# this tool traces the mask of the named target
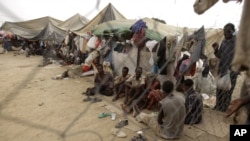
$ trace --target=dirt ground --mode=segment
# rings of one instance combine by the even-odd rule
[[[143,124],[136,122],[134,118],[130,115],[124,115],[120,108],[121,100],[115,102],[111,102],[112,97],[107,97],[96,95],[103,100],[97,103],[83,102],[84,95],[80,94],[88,87],[93,86],[93,76],[73,79],[56,80],[52,80],[53,77],[65,71],[67,67],[61,67],[56,64],[52,64],[45,67],[37,67],[42,61],[42,56],[32,56],[28,58],[23,55],[14,55],[14,52],[9,52],[6,54],[0,54],[0,110],[0,140],[3,141],[112,141],[127,141],[137,134],[137,131],[142,130],[149,141],[159,141],[164,139],[156,137],[152,131],[148,127]],[[179,141],[225,141],[229,140],[228,136],[229,132],[229,124],[232,123],[232,118],[228,119],[224,119],[222,113],[217,112],[205,107],[204,114],[204,120],[202,124],[193,126],[185,126],[184,135]],[[129,120],[129,125],[120,130],[127,134],[127,138],[118,138],[111,134],[111,130],[120,120],[126,118]],[[98,118],[98,115],[104,112],[115,112],[117,115],[116,120],[112,121],[110,117]],[[239,86],[235,92],[239,92]]]

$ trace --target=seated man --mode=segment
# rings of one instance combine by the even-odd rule
[[[114,81],[114,93],[115,95],[113,99],[112,100],[113,102],[119,99],[120,95],[123,93],[125,93],[125,86],[124,84],[127,79],[132,75],[127,73],[129,72],[129,68],[127,67],[123,67],[122,71],[122,75],[121,76],[117,76]]]
[[[151,73],[146,75],[145,84],[145,90],[143,90],[142,94],[143,94],[140,98],[139,100],[138,98],[136,104],[140,110],[142,110],[147,107],[149,109],[151,109],[155,104],[159,102],[159,99],[158,101],[153,98],[155,98],[154,96],[158,97],[157,96],[159,95],[153,95],[152,91],[159,90],[161,87],[160,81],[159,80],[155,74],[154,74]],[[160,100],[162,99],[164,98],[160,98]]]
[[[136,117],[137,122],[142,122],[149,126],[155,133],[156,135],[161,137],[165,139],[176,139],[180,138],[183,132],[184,126],[184,121],[186,113],[185,110],[185,99],[182,97],[178,95],[173,94],[174,86],[173,82],[171,81],[164,81],[162,87],[162,92],[165,96],[165,98],[160,101],[161,107],[159,113],[160,114],[153,114],[139,113]],[[138,108],[133,108],[136,109]]]
[[[208,95],[208,98],[204,97],[204,99],[203,104],[207,107],[214,107],[215,103],[213,100],[215,99],[216,93],[216,84],[215,79],[210,71],[210,69],[208,65],[207,66],[206,65],[202,71],[203,72],[195,73],[197,74],[193,77],[194,85],[194,89],[199,93],[204,96],[204,94]]]
[[[151,109],[154,105],[159,104],[159,102],[163,99],[164,99],[165,96],[160,89],[155,89],[157,90],[152,90],[148,95],[147,97],[149,101],[147,105],[147,109],[150,110],[151,110]]]
[[[86,71],[85,69],[86,69],[84,65],[76,65],[68,69],[61,74],[57,75],[54,77],[51,78],[53,79],[57,79],[55,80],[66,78],[75,78],[91,75],[96,75],[98,71],[97,71],[96,67],[99,63],[99,57],[95,57],[97,58],[94,58],[93,62],[91,64],[89,69],[88,67]]]
[[[113,95],[113,90],[114,84],[113,77],[109,72],[105,72],[103,69],[103,65],[99,64],[97,66],[97,70],[98,72],[95,77],[94,81],[95,85],[93,88],[88,88],[86,94],[89,95],[93,95],[97,93],[99,93],[106,96],[110,96]]]
[[[141,93],[142,95],[145,88],[145,77],[146,76],[142,75],[142,69],[141,67],[137,67],[135,70],[135,75],[133,75],[125,81],[125,96],[124,105],[122,105],[122,108],[125,109],[126,112],[130,112],[131,111],[131,107],[127,108],[126,107],[130,106],[131,103],[135,100],[140,97]]]
[[[202,96],[194,90],[193,85],[194,84],[193,80],[189,79],[185,79],[183,83],[183,89],[185,93],[186,97],[185,102],[187,117],[186,115],[185,122],[183,123],[188,124],[199,124],[202,120],[202,115],[203,105]]]
[[[205,93],[209,95],[210,96],[215,96],[216,94],[216,87],[214,78],[210,72],[209,66],[206,66],[201,73],[199,73],[193,78],[194,82],[194,87],[197,92],[201,93]]]
[[[160,81],[155,74],[151,74],[147,76],[146,83],[148,89],[148,93],[149,92],[156,89],[160,89],[161,87]]]
[[[146,103],[147,109],[150,109],[161,100],[165,97],[160,93],[159,92],[161,88],[161,85],[159,80],[156,75],[150,75],[146,78],[148,78],[146,82],[148,91],[147,90],[146,101],[143,103]],[[145,107],[140,108],[142,109]]]

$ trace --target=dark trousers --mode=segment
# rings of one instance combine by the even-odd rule
[[[95,86],[97,87],[89,88],[87,89],[86,94],[89,95],[95,95],[97,93],[102,94],[100,95],[111,96],[113,95],[113,90],[110,88],[106,86]]]
[[[249,113],[247,119],[246,124],[249,125],[250,125],[250,115]]]

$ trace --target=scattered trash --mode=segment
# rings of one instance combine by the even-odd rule
[[[124,132],[119,129],[113,128],[111,132],[112,132],[112,134],[120,138],[124,138],[128,136],[124,133]]]
[[[203,98],[204,99],[206,100],[210,98],[209,95],[208,95],[204,93],[201,94]]]
[[[127,125],[128,125],[128,120],[126,118],[125,120],[121,120],[120,122],[115,125],[115,128],[121,128]]]
[[[104,104],[99,107],[104,107],[108,105]]]
[[[130,141],[148,141],[148,140],[144,135],[143,137],[143,132],[142,131],[138,131],[137,134],[139,135],[132,137]]]
[[[42,103],[39,103],[38,106],[43,106],[44,105],[43,101]]]
[[[92,103],[101,102],[103,100],[101,99],[96,97],[92,98],[89,96],[88,96],[82,100],[84,101],[82,102],[86,102],[90,101]]]
[[[83,102],[87,102],[92,100],[91,99],[88,95],[87,97],[83,99]]]
[[[113,120],[113,122],[116,118],[116,113],[111,113],[111,120]]]
[[[106,112],[99,114],[98,118],[102,118],[107,117],[112,115],[109,113],[104,113]]]
[[[102,99],[95,97],[93,98],[92,98],[90,102],[92,103],[101,102],[102,100]]]

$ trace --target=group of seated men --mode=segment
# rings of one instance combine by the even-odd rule
[[[194,87],[194,83],[192,79],[186,79],[181,83],[181,87],[185,96],[175,93],[174,84],[171,80],[166,80],[162,85],[158,79],[154,76],[144,76],[142,67],[137,67],[135,70],[135,75],[130,75],[128,67],[123,67],[121,76],[113,77],[113,75],[109,72],[104,71],[103,66],[99,64],[97,67],[98,72],[95,76],[94,83],[94,87],[87,89],[86,94],[88,96],[94,95],[97,93],[107,96],[113,96],[112,101],[114,102],[123,96],[125,97],[123,102],[120,107],[127,113],[133,112],[133,116],[137,119],[142,116],[140,115],[146,113],[139,113],[142,109],[146,108],[150,110],[154,108],[158,113],[158,124],[163,127],[160,129],[169,130],[175,130],[179,132],[175,135],[167,135],[169,131],[165,131],[161,134],[167,133],[161,137],[168,138],[178,138],[183,129],[183,124],[199,124],[202,120],[202,116],[203,102],[202,97],[199,93],[195,91]],[[175,98],[172,97],[177,97],[177,101]],[[168,120],[169,117],[172,120]],[[138,121],[143,121],[142,119]],[[182,107],[184,107],[184,111]],[[171,125],[171,127],[167,126]]]

